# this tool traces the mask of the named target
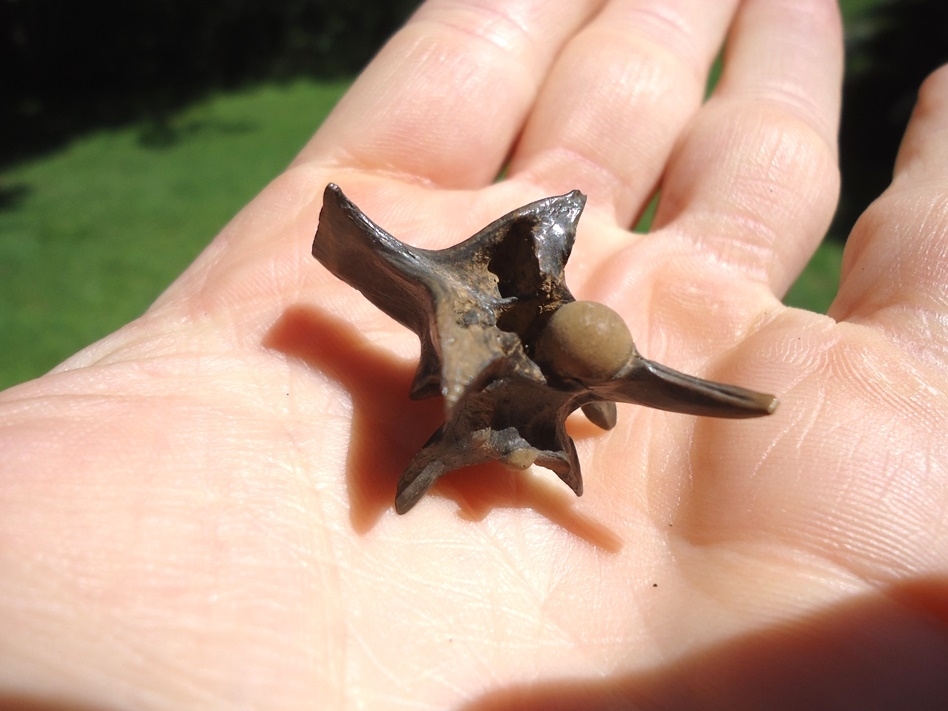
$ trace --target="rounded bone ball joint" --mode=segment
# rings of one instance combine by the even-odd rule
[[[553,314],[538,341],[536,349],[536,360],[561,378],[587,380],[605,379],[614,376],[636,352],[629,329],[619,314],[603,304],[590,301],[575,301],[563,305]]]

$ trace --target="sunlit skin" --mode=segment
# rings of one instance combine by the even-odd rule
[[[895,165],[893,184],[858,223],[847,245],[839,293],[826,316],[787,308],[779,301],[826,232],[839,190],[836,147],[842,58],[839,12],[831,0],[432,0],[391,40],[288,169],[261,192],[142,317],[37,379],[0,395],[0,704],[63,709],[306,709],[791,708],[944,707],[948,702],[948,367],[948,70],[926,81]],[[418,341],[309,256],[323,188],[334,181],[373,219],[407,242],[432,249],[455,244],[503,213],[539,198],[580,188],[589,198],[566,276],[576,299],[602,302],[622,316],[641,355],[688,373],[779,395],[776,413],[756,420],[712,420],[620,404],[618,427],[604,434],[577,416],[572,431],[583,462],[585,493],[578,499],[549,471],[485,466],[445,476],[405,517],[392,510],[392,486],[443,415],[439,400],[408,400]],[[658,187],[662,197],[649,235],[628,230]],[[726,37],[723,74],[711,98],[703,100],[707,72]]]

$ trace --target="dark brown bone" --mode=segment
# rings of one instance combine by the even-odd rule
[[[498,219],[467,240],[444,250],[425,250],[402,243],[369,220],[333,183],[326,188],[312,253],[334,275],[361,291],[374,305],[418,335],[421,345],[420,360],[409,395],[415,398],[443,395],[446,420],[411,461],[398,482],[395,509],[405,514],[444,472],[496,459],[521,470],[535,463],[554,471],[578,496],[582,493],[582,479],[575,447],[564,426],[568,414],[581,407],[593,423],[607,430],[615,425],[616,400],[687,414],[744,419],[773,413],[778,401],[774,396],[696,378],[644,359],[632,347],[626,364],[608,377],[572,376],[537,355],[537,346],[554,311],[574,300],[564,281],[564,272],[586,197],[577,191],[531,203]]]

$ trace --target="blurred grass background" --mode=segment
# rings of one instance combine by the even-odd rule
[[[49,154],[6,170],[2,177],[7,203],[0,211],[0,388],[40,375],[74,352],[141,314],[169,283],[191,262],[226,222],[291,160],[348,86],[348,82],[296,81],[218,94],[175,113],[161,129],[162,137],[154,137],[155,128],[149,122],[90,133]]]
[[[268,78],[233,89],[217,89],[162,114],[156,122],[154,114],[76,132],[45,151],[3,162],[0,174],[0,388],[40,375],[72,353],[139,315],[203,248],[231,216],[287,164],[345,91],[349,79]],[[839,238],[826,240],[784,301],[791,305],[824,313],[836,290],[843,245]],[[885,0],[843,0],[848,34],[856,36],[865,30],[865,17]]]

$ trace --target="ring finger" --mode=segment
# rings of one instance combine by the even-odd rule
[[[652,229],[671,224],[716,263],[729,265],[748,277],[767,283],[779,294],[790,285],[822,238],[832,216],[838,191],[836,144],[842,70],[842,36],[838,8],[834,0],[748,0],[742,4],[729,38],[722,77],[711,100],[699,112],[675,149],[663,181],[661,203]]]

